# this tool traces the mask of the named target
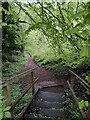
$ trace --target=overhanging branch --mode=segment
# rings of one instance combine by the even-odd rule
[[[30,25],[32,24],[27,23],[29,22],[19,20],[18,22],[21,23],[25,23]]]
[[[26,14],[27,14],[30,19],[35,23],[37,22],[32,18],[32,16],[26,11],[27,10],[23,8],[20,4],[16,2],[16,3],[25,13]]]
[[[76,36],[84,40],[87,40],[87,38],[85,38],[75,33]]]
[[[60,21],[58,17],[57,17],[46,7],[43,8],[49,11],[47,12],[49,12],[53,17],[57,19],[59,23],[63,24],[64,23]]]
[[[59,2],[57,2],[57,5],[59,10],[62,17],[63,22],[66,24],[64,17],[62,12],[61,7]]]
[[[42,7],[43,7],[43,12],[45,8],[54,18],[58,20],[59,24],[61,23],[62,24],[64,23],[60,21],[58,17],[57,17],[46,7],[45,7],[39,2],[38,2],[41,6]]]
[[[38,15],[40,19],[45,21],[40,15],[35,8],[33,8],[34,12]],[[32,7],[31,3],[28,2],[30,7]]]

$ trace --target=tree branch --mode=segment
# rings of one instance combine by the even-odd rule
[[[40,18],[42,21],[42,18],[35,8],[33,8],[33,9]],[[31,3],[28,2],[30,7],[32,7]],[[45,21],[44,18],[43,20]]]
[[[40,18],[41,20],[46,22],[47,21],[43,18],[41,16],[34,7],[33,9]],[[48,18],[46,13],[45,16],[46,18],[49,22],[49,18]],[[32,7],[31,3],[28,2],[30,7]],[[44,12],[47,13],[46,12],[43,8],[43,12]]]
[[[59,19],[59,18],[54,15],[47,7],[42,6],[43,5],[39,2],[38,2],[41,6],[42,7],[43,7],[43,11],[45,8],[54,18],[58,20],[59,24],[61,24],[59,23],[63,24]]]
[[[17,14],[18,16],[21,10],[21,7],[20,6],[19,12]]]
[[[65,20],[63,14],[61,10],[61,7],[59,2],[57,2],[57,5],[61,15],[64,22],[65,22]]]
[[[57,19],[59,23],[63,24],[64,23],[60,21],[58,17],[57,17],[46,7],[43,8],[49,11],[47,12],[49,12],[53,17]]]
[[[19,20],[18,22],[22,23],[26,23],[29,24],[28,22]],[[30,24],[30,25],[31,25],[32,24]]]
[[[76,13],[77,13],[79,5],[79,2],[77,2]]]
[[[16,2],[17,5],[23,10],[34,23],[36,23],[36,22],[32,17],[26,10],[27,9],[24,9],[21,5]]]
[[[76,36],[84,40],[87,40],[87,38],[85,38],[75,33]]]
[[[59,2],[57,2],[57,5],[61,15],[63,22],[65,24],[66,24],[65,19],[62,12],[61,7]],[[64,25],[65,28],[67,27]]]

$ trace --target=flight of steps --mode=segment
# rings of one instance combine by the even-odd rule
[[[32,118],[40,118],[40,120],[41,120],[41,118],[53,119],[56,120],[54,119],[59,120],[64,120],[66,116],[65,105],[65,96],[64,92],[56,93],[51,91],[39,90],[39,91],[36,95],[32,102],[28,107],[28,108],[25,112],[22,118],[22,120],[28,119],[26,120],[32,120]]]

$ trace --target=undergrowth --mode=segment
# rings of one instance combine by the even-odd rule
[[[14,112],[14,117],[15,119],[17,115],[18,117],[18,115],[24,108],[24,106],[25,108],[28,103],[28,100],[29,102],[32,96],[32,93],[30,89],[27,94],[23,97],[15,107],[13,110]],[[20,85],[16,84],[12,84],[11,89],[11,93],[12,101],[14,102],[17,100],[15,99],[19,99],[17,98],[22,94],[21,90]]]
[[[76,104],[75,105],[75,101],[71,98],[69,93],[70,93],[67,89],[66,94],[66,110],[68,115],[67,116],[68,119],[73,120],[82,120],[82,117],[78,108]]]
[[[10,61],[4,62],[2,64],[2,80],[5,80],[12,76],[13,76],[20,71],[22,67],[26,64],[26,57],[24,56],[18,56],[17,62],[8,62]]]

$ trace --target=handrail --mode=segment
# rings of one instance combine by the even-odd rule
[[[32,83],[29,87],[29,84],[28,87],[18,98],[11,106],[11,109],[15,107],[16,105],[23,97],[30,89],[32,87]],[[38,79],[36,79],[33,84],[35,84],[36,83]]]
[[[6,81],[1,84],[0,84],[2,87],[6,86],[6,82],[7,83],[9,84],[14,82],[15,84],[15,82],[19,81],[20,77],[21,79],[25,74],[25,76],[30,72],[31,72],[37,68],[39,67],[34,67],[34,68],[27,70],[17,75],[15,75],[15,76],[8,79],[6,80],[8,81]],[[19,79],[17,81],[15,81],[15,79]]]
[[[20,78],[22,78],[24,76],[28,75],[30,72],[31,76],[32,84],[31,86],[28,86],[28,89],[25,89],[23,93],[21,93],[23,94],[19,96],[21,97],[17,97],[19,98],[15,101],[16,105],[18,101],[19,102],[22,98],[28,91],[30,87],[31,89],[32,86],[32,94],[34,94],[34,90],[35,92],[34,88],[35,90],[34,85],[35,84],[37,79],[34,78],[34,71],[37,67],[38,68],[38,66],[33,68],[28,70],[27,70],[19,74],[14,76],[15,77],[12,77],[6,81],[4,82],[2,83],[4,84],[0,84],[1,88],[2,86],[3,92],[3,96],[4,94],[6,101],[7,99],[6,104],[6,106],[11,106],[12,107],[14,103],[12,103],[12,100],[10,88],[11,83],[14,83],[20,80]]]
[[[28,102],[28,103],[24,109],[17,115],[16,119],[20,118],[21,120],[23,116],[28,107],[32,102],[36,95],[40,89],[39,87],[32,97]]]
[[[79,108],[79,103],[78,103],[78,99],[77,96],[75,95],[75,92],[74,92],[74,81],[75,81],[75,77],[77,80],[79,80],[80,83],[86,90],[90,91],[90,85],[83,79],[71,70],[69,70],[70,74],[71,74],[71,78],[69,83],[69,80],[67,82],[70,89],[71,93],[73,95],[73,97],[76,102],[76,103],[81,113],[84,120],[90,120],[90,118],[89,116],[88,113],[90,113],[90,109],[88,109],[88,112],[86,111],[86,113],[83,111],[84,110]],[[70,83],[71,82],[71,83]]]
[[[73,71],[69,70],[70,73],[72,74],[82,82],[90,91],[90,85],[84,80],[75,73]]]

